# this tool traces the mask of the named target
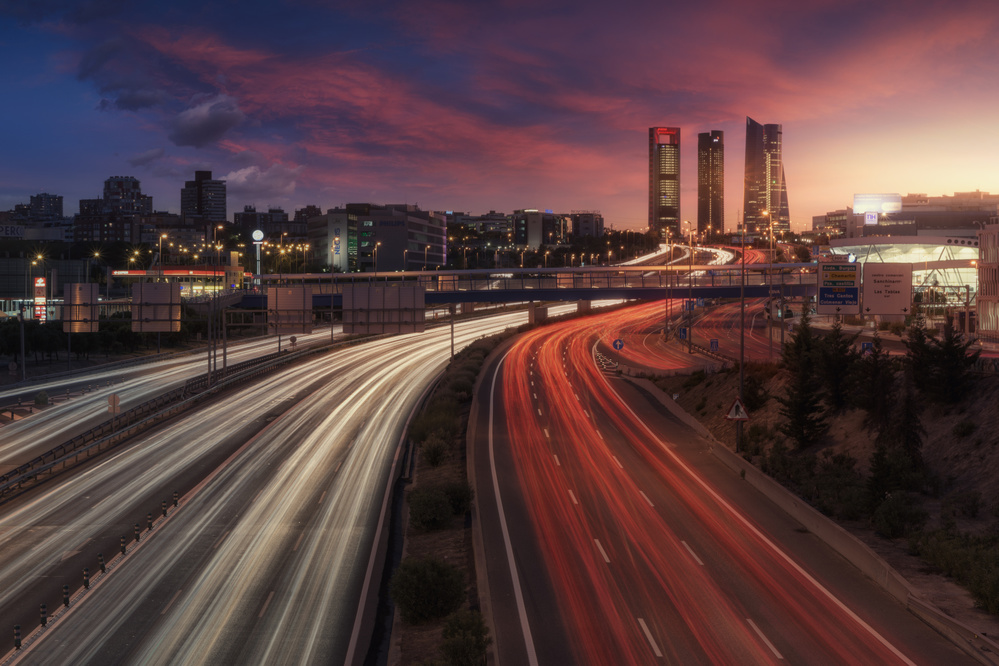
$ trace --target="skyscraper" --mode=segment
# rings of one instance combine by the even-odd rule
[[[779,124],[762,125],[747,116],[746,136],[744,207],[744,221],[747,233],[758,233],[769,229],[771,221],[775,232],[790,231],[790,221],[786,184],[782,158],[782,130]]]
[[[185,182],[185,186],[181,191],[181,214],[185,217],[200,217],[204,222],[219,223],[225,223],[227,218],[226,193],[226,181],[212,179],[212,171],[195,171],[195,180]]]
[[[680,127],[651,127],[649,131],[649,230],[655,233],[660,240],[666,240],[669,232],[675,238],[680,235]]]
[[[724,132],[716,131],[698,134],[698,204],[697,231],[702,233],[709,229],[716,233],[724,230]]]

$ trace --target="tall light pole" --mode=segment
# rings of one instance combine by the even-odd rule
[[[767,322],[768,328],[769,350],[769,361],[773,362],[773,339],[772,322],[773,306],[772,308],[773,286],[773,217],[770,211],[763,210],[760,214],[768,217],[769,223],[770,249],[768,256],[768,296],[766,301],[768,310]]]
[[[688,348],[688,353],[692,355],[693,321],[693,301],[692,292],[693,270],[692,271],[694,250],[693,243],[693,227],[689,221],[682,222],[688,226],[689,250],[688,290],[687,315],[688,324],[687,328]]]
[[[166,234],[160,234],[158,241],[159,248],[158,249],[158,257],[157,257],[159,268],[159,280],[157,281],[162,281],[163,274],[162,263],[162,241],[169,236]]]
[[[739,400],[744,406],[744,376],[745,354],[745,255],[746,251],[745,236],[745,225],[744,220],[741,226],[742,245],[740,296],[740,350],[739,373]],[[739,419],[736,423],[736,453],[742,451],[743,427],[743,421]]]
[[[378,249],[381,244],[381,241],[375,243],[374,254],[374,272],[378,273]]]
[[[425,246],[424,253],[424,263],[423,270],[426,271],[427,269],[427,253],[430,248],[429,244]]]

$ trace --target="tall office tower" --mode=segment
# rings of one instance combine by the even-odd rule
[[[658,238],[665,241],[670,233],[675,239],[681,235],[680,224],[680,127],[651,127],[649,133],[649,230],[655,233]]]
[[[185,217],[199,217],[206,222],[217,223],[225,223],[227,218],[226,195],[226,181],[212,179],[212,171],[195,171],[195,180],[185,182],[185,186],[181,191],[181,215]]]
[[[747,233],[759,233],[769,229],[772,221],[774,232],[790,231],[790,223],[786,184],[782,158],[782,130],[779,124],[762,125],[747,116],[746,135],[744,206],[744,222]]]
[[[715,130],[708,133],[698,133],[698,206],[697,229],[700,234],[708,230],[715,233],[721,233],[724,229],[724,132]]]

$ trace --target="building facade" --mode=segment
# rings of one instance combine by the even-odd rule
[[[977,266],[978,287],[977,298],[977,334],[980,339],[987,343],[994,349],[999,342],[999,217],[994,217],[977,232],[979,243],[979,254]]]
[[[573,211],[570,215],[573,236],[579,238],[584,236],[599,237],[604,235],[604,221],[602,215],[597,211]]]
[[[105,180],[103,197],[99,199],[85,199],[79,201],[79,213],[74,220],[74,234],[76,242],[125,242],[136,243],[140,242],[140,230],[139,217],[152,215],[152,197],[141,193],[141,182],[133,177],[114,176]]]
[[[669,236],[678,237],[680,233],[680,127],[650,127],[649,132],[649,212],[648,229],[664,242]]]
[[[561,243],[565,240],[566,226],[565,216],[556,214],[550,210],[525,209],[513,211],[512,226],[513,244],[517,246],[537,249],[543,245],[556,245]]]
[[[223,224],[227,222],[226,181],[213,179],[211,171],[196,171],[194,181],[186,181],[181,191],[181,215],[187,217],[198,217],[206,222],[216,224]]]
[[[722,131],[715,130],[710,132],[698,134],[698,204],[697,229],[699,233],[711,232],[718,233],[724,231],[724,135]]]
[[[744,192],[743,221],[747,233],[754,234],[768,232],[771,224],[775,233],[790,231],[790,220],[785,173],[782,156],[782,129],[780,124],[761,124],[747,116],[746,129],[745,175]]]
[[[381,205],[366,203],[353,203],[341,208],[329,209],[326,214],[310,218],[308,222],[308,239],[318,256],[324,256],[335,272],[381,272],[405,270],[411,271],[432,270],[446,264],[447,239],[445,218],[441,214],[421,210],[414,205],[404,204]]]

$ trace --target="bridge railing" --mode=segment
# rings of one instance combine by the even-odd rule
[[[742,279],[742,265],[714,266],[710,265],[672,266],[618,266],[604,267],[529,269],[492,269],[329,274],[278,274],[260,276],[263,286],[298,284],[312,285],[314,294],[342,293],[345,285],[368,284],[415,283],[429,292],[486,291],[621,288],[683,288],[689,286],[738,286]],[[765,264],[750,264],[745,267],[746,285],[781,284],[815,284],[814,264],[775,264],[771,267]]]

